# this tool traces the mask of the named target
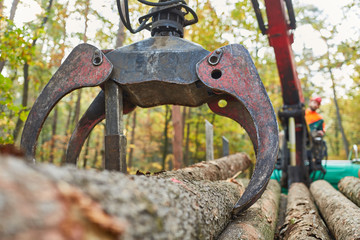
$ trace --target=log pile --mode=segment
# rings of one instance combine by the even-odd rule
[[[300,239],[308,239],[310,238],[328,240],[326,239],[331,239],[327,228],[325,224],[318,213],[317,209],[313,201],[314,201],[309,190],[304,183],[293,183],[290,188],[288,194],[288,200],[286,210],[286,215],[285,222],[282,227],[280,231],[280,238],[283,239],[295,240]]]
[[[0,157],[0,236],[1,240],[20,239],[194,239],[213,239],[221,233],[231,219],[231,210],[245,189],[242,184],[233,179],[226,181],[226,177],[243,170],[251,164],[249,158],[243,153],[216,161],[197,165],[191,168],[171,173],[163,173],[153,177],[143,176],[130,176],[116,172],[88,170],[82,170],[71,167],[56,167],[52,165],[29,165],[22,161],[13,157],[5,156]],[[228,174],[211,174],[213,168],[225,168]],[[212,176],[210,180],[199,180],[201,175]],[[189,181],[185,176],[191,176]],[[192,180],[194,175],[197,180]]]
[[[270,181],[262,197],[239,217],[232,220],[231,210],[243,192],[248,181],[232,177],[245,170],[252,164],[246,154],[236,154],[206,163],[201,163],[180,170],[160,173],[153,176],[131,176],[116,172],[88,170],[81,170],[70,166],[60,167],[45,164],[29,165],[17,157],[0,155],[0,240],[37,239],[77,239],[122,239],[126,240],[147,239],[312,239],[360,239],[360,214],[359,199],[360,179],[352,177],[346,177],[339,182],[339,192],[323,179],[312,183],[309,190],[303,183],[292,183],[287,196],[281,195],[280,185],[274,180]]]
[[[319,208],[324,219],[329,229],[333,235],[337,239],[360,239],[360,208],[338,191],[334,188],[326,181],[322,180],[319,180],[311,184],[310,190],[315,199],[316,204]]]
[[[339,181],[338,186],[339,189],[344,195],[358,206],[360,207],[360,179],[355,177],[349,176],[344,178]]]

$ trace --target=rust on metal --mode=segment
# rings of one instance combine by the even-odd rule
[[[24,150],[27,157],[30,161],[34,161],[36,142],[42,126],[48,115],[58,101],[67,94],[76,89],[84,87],[91,87],[98,86],[107,80],[112,72],[113,66],[105,56],[103,56],[103,62],[98,66],[94,66],[92,61],[93,55],[97,48],[88,44],[81,44],[74,49],[47,84],[36,100],[30,112],[24,127],[21,142],[21,146]]]
[[[225,96],[220,95],[208,103],[210,108],[216,113],[230,118],[242,125],[249,135],[253,143],[257,156],[257,160],[254,173],[247,188],[242,196],[235,206],[233,212],[236,215],[251,206],[261,195],[265,189],[274,168],[278,150],[278,127],[276,117],[271,103],[259,76],[248,52],[242,45],[235,44],[226,46],[221,48],[223,55],[221,60],[216,66],[209,64],[207,56],[197,64],[197,72],[199,77],[204,84],[219,93],[224,92]],[[222,108],[217,103],[222,99],[226,100],[228,104]],[[213,56],[209,53],[209,57]]]

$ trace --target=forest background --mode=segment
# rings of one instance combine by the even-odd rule
[[[102,49],[112,49],[150,37],[148,33],[144,32],[134,35],[127,31],[119,20],[115,0],[107,0],[99,2],[94,0],[38,0],[26,1],[14,0],[0,1],[0,144],[13,143],[19,145],[23,124],[32,105],[42,89],[73,48],[80,43],[86,42]],[[295,9],[298,28],[306,29],[320,41],[321,51],[317,50],[306,42],[296,48],[295,55],[297,69],[302,85],[306,106],[311,96],[316,95],[324,98],[320,111],[326,122],[326,139],[330,159],[346,159],[353,144],[360,145],[360,124],[358,123],[360,114],[360,27],[355,27],[354,20],[360,22],[360,0],[348,1],[341,9],[340,24],[329,21],[330,16],[312,5],[296,0],[292,2]],[[230,153],[245,152],[254,157],[253,147],[245,131],[232,121],[214,114],[205,105],[198,108],[163,106],[146,109],[138,108],[130,114],[124,116],[125,132],[128,141],[127,158],[129,170],[156,171],[189,165],[205,159],[205,118],[214,125],[214,146],[215,158],[222,155],[222,135],[230,141]],[[197,43],[210,51],[230,43],[241,43],[248,49],[273,104],[276,112],[282,108],[281,88],[273,51],[267,40],[260,32],[250,0],[239,1],[227,0],[225,10],[220,11],[214,1],[206,0],[189,1],[189,5],[197,12],[200,21],[196,24],[186,28],[184,38]],[[86,88],[72,92],[63,98],[50,114],[39,137],[36,157],[38,161],[60,164],[64,161],[66,146],[76,123],[100,90],[99,88]],[[102,168],[102,161],[104,150],[104,121],[93,130],[84,146],[78,162],[79,166],[87,168]],[[148,8],[134,0],[130,4],[132,23],[136,23],[139,16],[147,12]],[[25,12],[35,17],[31,21],[15,25],[19,9],[36,9],[36,12]],[[176,157],[173,153],[174,126],[181,140],[182,150]],[[345,34],[339,29],[349,27],[350,34]]]

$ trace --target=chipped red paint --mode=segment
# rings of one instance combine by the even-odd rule
[[[35,102],[30,112],[27,120],[25,124],[21,141],[21,146],[29,159],[33,158],[35,154],[36,142],[42,126],[48,115],[58,101],[67,94],[76,89],[84,87],[89,87],[98,86],[108,79],[112,71],[113,66],[103,54],[103,63],[99,66],[93,66],[92,59],[93,55],[97,48],[88,44],[81,44],[74,49],[47,84]]]
[[[209,107],[216,113],[229,117],[242,125],[250,136],[257,154],[257,160],[254,173],[248,187],[243,195],[236,205],[233,212],[235,215],[251,206],[261,195],[267,184],[273,171],[278,151],[278,127],[276,117],[271,103],[254,65],[248,52],[243,46],[236,44],[223,47],[217,50],[222,52],[222,56],[218,64],[210,65],[208,59],[214,54],[211,53],[205,58],[197,64],[197,73],[199,77],[204,84],[218,93],[222,92],[227,95],[219,94],[217,98],[209,102]],[[227,106],[223,108],[217,105],[220,99],[227,100]]]
[[[287,23],[288,21],[286,18],[287,15],[283,0],[266,0],[265,3],[268,22],[268,29],[267,33],[270,45],[274,48],[278,70],[282,89],[283,101],[285,105],[293,105],[304,102],[304,99],[302,91],[301,84],[296,71],[296,66],[293,53],[291,46],[293,42],[293,33]]]

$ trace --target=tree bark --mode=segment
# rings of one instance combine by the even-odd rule
[[[360,208],[331,186],[327,181],[323,180],[319,180],[312,183],[310,187],[310,190],[321,213],[327,225],[333,236],[337,239],[345,239],[343,240],[352,239],[360,239]]]
[[[174,167],[175,169],[179,169],[182,167],[183,163],[183,153],[182,148],[183,138],[183,134],[182,119],[181,110],[180,106],[176,105],[173,105],[172,110],[172,119],[174,132],[173,141],[173,147],[174,163]]]
[[[176,178],[182,180],[190,180],[194,181],[205,180],[215,181],[220,180],[224,180],[232,177],[240,171],[245,171],[251,165],[251,161],[247,154],[242,153],[238,153],[207,162],[201,162],[193,165],[189,167],[173,171],[164,172],[159,174],[159,177],[164,178]]]
[[[173,179],[164,179],[159,177],[131,176],[117,172],[86,170],[69,167],[61,168],[51,165],[27,165],[24,161],[20,161],[13,158],[0,156],[0,191],[2,198],[2,206],[0,210],[0,238],[5,240],[16,239],[123,239],[127,240],[142,239],[215,239],[232,218],[230,212],[244,190],[242,185],[233,181],[197,181]]]
[[[232,221],[219,237],[218,240],[239,239],[260,239],[273,240],[274,238],[275,229],[277,220],[281,189],[280,186],[276,180],[270,180],[270,181],[265,191],[260,199],[253,205],[249,209],[244,212],[242,216]]]
[[[348,176],[344,178],[343,178],[339,181],[338,186],[339,190],[349,199],[353,202],[359,207],[360,207],[360,179],[352,176]]]
[[[318,213],[317,209],[313,201],[313,198],[308,188],[302,183],[293,183],[290,187],[288,194],[288,202],[286,210],[286,215],[285,222],[282,227],[280,233],[280,239],[296,240],[301,239],[320,239],[324,240],[328,239],[332,239],[327,228],[325,224]]]

